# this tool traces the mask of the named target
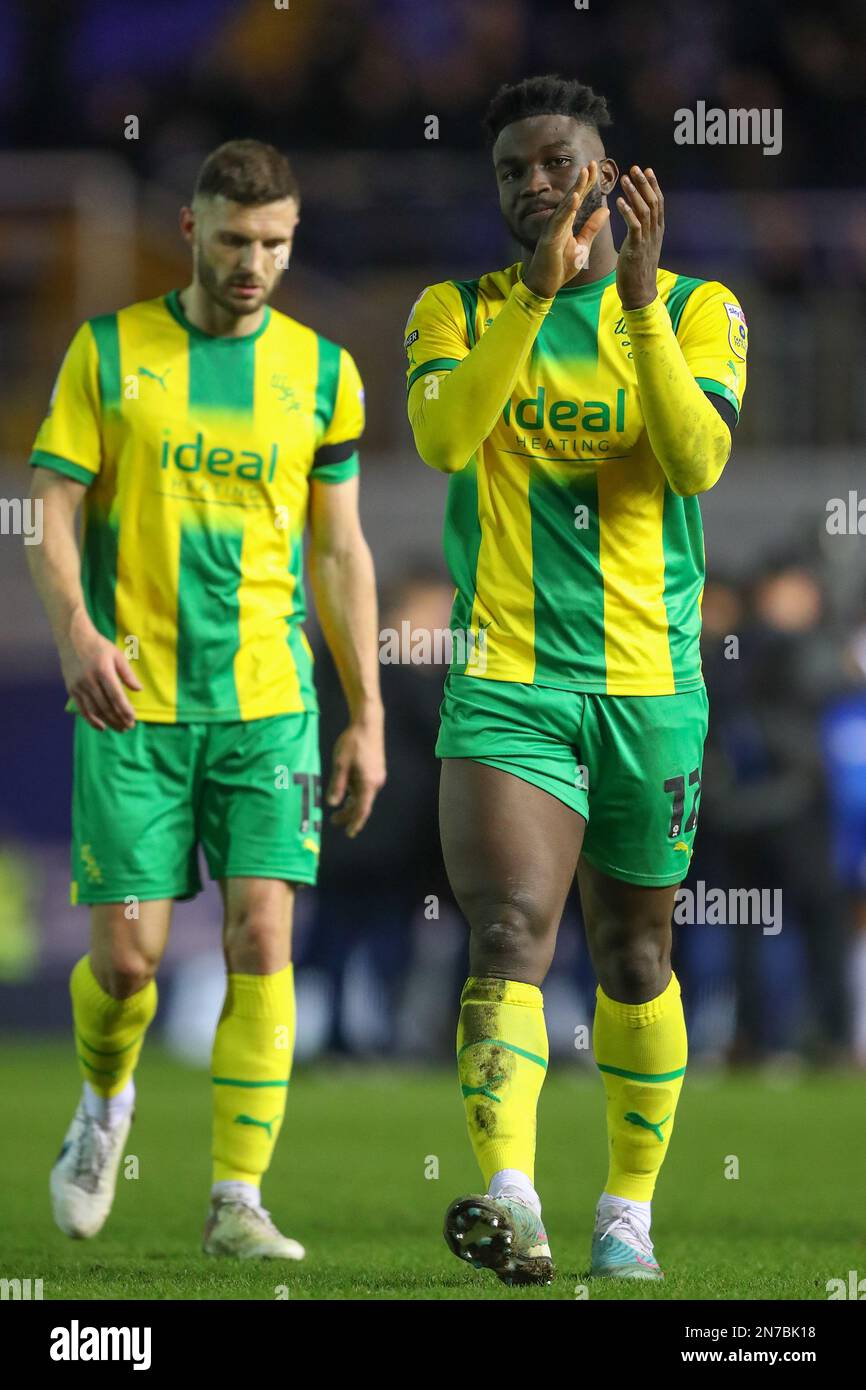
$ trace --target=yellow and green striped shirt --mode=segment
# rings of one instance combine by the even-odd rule
[[[699,643],[704,547],[698,498],[675,495],[652,452],[644,424],[631,351],[614,272],[596,282],[560,290],[542,322],[530,352],[491,432],[464,467],[450,476],[445,526],[445,555],[456,589],[451,628],[462,635],[451,670],[482,679],[507,680],[615,695],[658,695],[697,689],[702,683]],[[423,392],[436,392],[434,379],[457,368],[498,315],[520,277],[521,263],[472,281],[439,283],[424,290],[409,316],[406,341],[411,416]],[[746,380],[746,324],[737,299],[724,285],[658,270],[658,290],[692,374],[705,392],[724,398],[738,415]]]
[[[175,292],[84,322],[68,349],[30,463],[52,469],[87,485],[82,536],[82,580],[88,612],[99,631],[129,655],[144,689],[126,692],[140,720],[157,722],[246,720],[316,708],[311,652],[304,633],[303,542],[310,480],[339,483],[358,473],[357,445],[364,426],[363,388],[350,353],[287,316],[267,308],[260,329],[245,337],[211,337],[187,322]]]

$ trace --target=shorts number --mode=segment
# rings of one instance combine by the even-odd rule
[[[316,828],[320,828],[322,803],[321,790],[321,777],[315,774],[301,773],[294,773],[293,778],[293,783],[301,787],[301,814],[300,833],[307,833],[311,828],[311,807],[316,813]]]
[[[688,775],[688,785],[696,787],[689,816],[684,826],[682,822],[685,805],[685,779],[682,775],[665,780],[664,791],[673,793],[672,812],[669,833],[670,838],[693,831],[697,822],[697,809],[701,786],[700,768],[696,768]]]

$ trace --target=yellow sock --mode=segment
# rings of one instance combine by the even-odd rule
[[[605,1192],[637,1201],[650,1201],[659,1171],[666,1155],[687,1062],[687,1039],[679,984],[674,974],[660,996],[639,1005],[612,1001],[598,988],[593,1037],[595,1061],[601,1071],[607,1096],[607,1119],[609,1154],[609,1168]]]
[[[295,1004],[292,964],[271,975],[229,974],[225,1002],[215,1035],[212,1059],[214,1110],[213,1147],[213,1182],[242,1181],[258,1187],[270,1161],[284,1115],[295,1039]]]
[[[157,987],[153,979],[144,988],[126,999],[115,999],[104,990],[93,973],[89,954],[78,960],[71,973],[70,984],[77,1055],[82,1076],[98,1094],[106,1098],[114,1097],[127,1085],[137,1065],[147,1028],[155,1015],[157,1006]]]
[[[537,1104],[548,1062],[548,1046],[541,990],[532,985],[486,977],[468,979],[462,993],[457,1039],[458,1073],[465,1104],[470,1140],[486,1185],[500,1169],[519,1169],[534,1181]]]

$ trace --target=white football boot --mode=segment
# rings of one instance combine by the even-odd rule
[[[55,1222],[64,1233],[73,1238],[90,1238],[100,1231],[110,1212],[114,1198],[119,1167],[134,1114],[131,1110],[109,1126],[88,1115],[81,1100],[50,1174],[50,1191]]]
[[[300,1243],[281,1234],[265,1209],[240,1200],[223,1198],[212,1201],[205,1227],[202,1247],[205,1254],[246,1259],[267,1258],[302,1260],[306,1251]]]

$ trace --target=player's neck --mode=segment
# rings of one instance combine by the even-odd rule
[[[608,276],[615,270],[617,262],[617,253],[608,222],[594,238],[587,263],[583,270],[566,283],[562,288],[572,288],[592,283]]]
[[[234,315],[217,303],[212,298],[196,280],[179,293],[180,306],[184,316],[194,327],[211,336],[228,337],[244,337],[255,333],[261,326],[266,310],[264,304],[256,313],[247,315]]]

